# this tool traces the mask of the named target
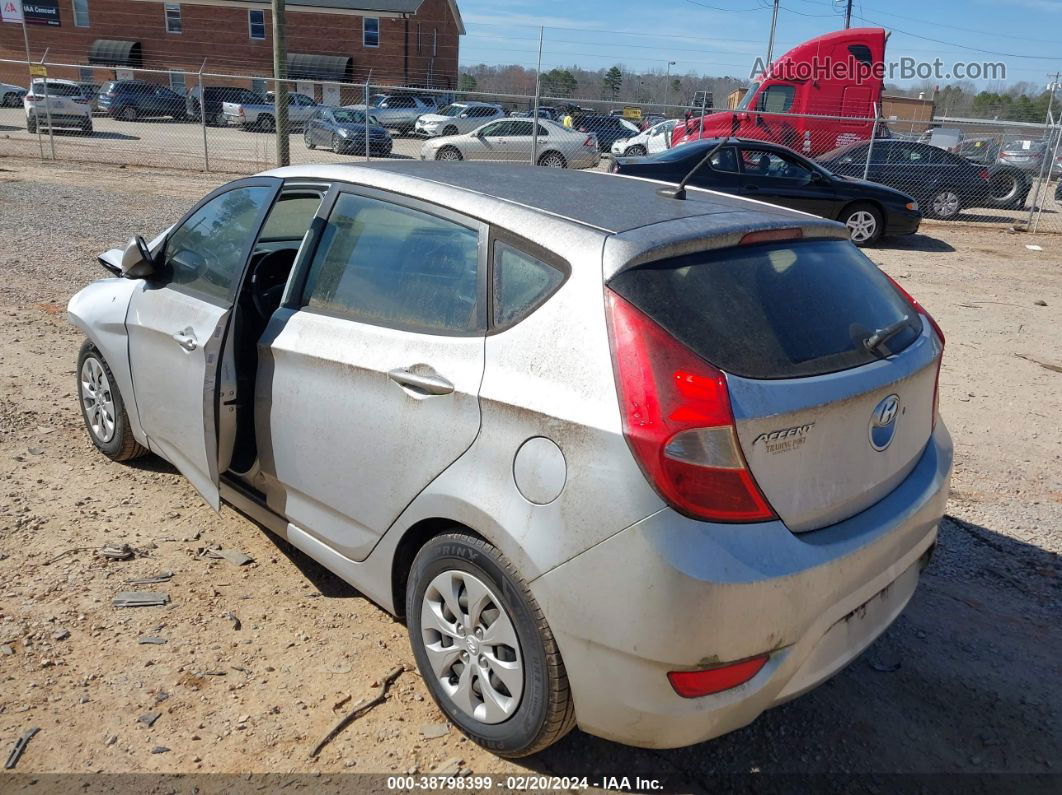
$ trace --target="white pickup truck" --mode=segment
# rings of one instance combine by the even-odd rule
[[[276,114],[274,102],[256,104],[229,102],[223,102],[223,113],[227,124],[268,132],[276,129]],[[288,93],[288,112],[289,126],[293,128],[302,127],[315,114],[318,104],[311,98],[303,93]]]

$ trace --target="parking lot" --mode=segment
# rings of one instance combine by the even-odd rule
[[[1062,715],[1062,635],[1057,631],[1062,614],[1062,355],[1058,347],[1062,275],[1059,237],[1008,234],[1002,229],[926,222],[921,233],[869,251],[872,258],[931,311],[948,337],[941,379],[941,410],[956,442],[956,472],[938,551],[907,611],[862,657],[818,690],[769,712],[747,728],[700,746],[670,751],[637,751],[576,732],[542,754],[516,762],[503,760],[465,740],[435,707],[414,666],[404,627],[297,550],[227,508],[215,515],[171,466],[152,456],[122,467],[99,456],[86,438],[75,395],[74,364],[81,339],[63,317],[68,296],[104,273],[94,255],[138,233],[153,235],[226,177],[160,169],[38,161],[36,145],[14,111],[0,111],[3,148],[0,160],[0,313],[8,326],[0,350],[0,740],[9,745],[29,727],[38,727],[17,772],[452,772],[638,776],[660,780],[665,791],[707,791],[731,774],[1058,773]],[[202,128],[175,123],[165,151],[144,140],[160,123],[96,121],[95,137],[56,136],[56,147],[90,147],[119,134],[149,162],[178,166],[202,154]],[[122,611],[110,605],[127,580],[166,571],[169,606]],[[353,723],[312,760],[308,753],[350,705],[373,693],[388,671],[406,665],[384,702]],[[210,128],[220,156],[269,164],[271,136]],[[212,543],[243,551],[255,561],[242,567],[201,554]],[[113,562],[95,554],[106,543],[128,543],[139,551],[133,560]],[[419,144],[401,139],[395,149],[413,156]],[[165,639],[163,644],[137,642],[143,635]],[[292,156],[306,150],[293,135]],[[967,791],[986,784],[963,779]]]

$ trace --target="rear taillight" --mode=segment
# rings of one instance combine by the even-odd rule
[[[727,522],[751,522],[773,519],[774,513],[750,473],[738,443],[725,375],[698,357],[638,309],[610,289],[606,291],[610,338],[625,437],[648,480],[668,503],[691,518]]]
[[[583,147],[596,147],[596,141],[593,135],[587,135],[587,136],[583,143]]]
[[[989,181],[990,175],[988,169],[982,167],[978,173],[979,178],[985,181]]]
[[[939,389],[940,373],[942,362],[943,350],[946,344],[946,339],[940,327],[933,317],[921,304],[892,277],[882,271],[888,280],[908,303],[928,320],[934,332],[940,341],[941,349],[941,355],[938,357],[934,388],[932,412],[932,426],[934,430],[937,421],[939,405]]]
[[[672,671],[667,674],[670,683],[677,694],[684,698],[696,698],[724,691],[748,682],[762,669],[769,659],[769,655],[762,655],[751,659],[703,670],[691,671]]]

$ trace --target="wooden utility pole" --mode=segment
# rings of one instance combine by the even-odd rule
[[[277,166],[286,166],[290,164],[288,116],[288,94],[286,81],[287,73],[286,67],[287,63],[286,43],[285,0],[272,0],[274,90],[275,126],[277,161]]]

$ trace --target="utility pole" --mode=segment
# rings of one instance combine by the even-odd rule
[[[769,74],[772,61],[775,36],[780,0],[774,0],[773,5],[773,9],[769,41],[766,63],[766,72]]]
[[[530,165],[536,165],[538,161],[539,137],[538,133],[541,91],[542,57],[544,38],[544,27],[540,26],[540,33],[536,71],[535,95],[532,116],[533,131],[531,156]]]
[[[852,8],[853,4],[853,0],[847,0],[846,10],[845,17],[845,23],[844,28],[849,30],[851,26]]]
[[[274,97],[274,109],[277,161],[277,167],[290,165],[288,118],[288,95],[286,81],[287,74],[286,67],[287,62],[286,43],[285,0],[272,0],[273,43]]]
[[[667,63],[667,71],[665,81],[665,88],[663,108],[665,116],[667,113],[667,109],[669,97],[670,83],[670,70],[671,66],[676,65],[676,61],[669,61]]]

